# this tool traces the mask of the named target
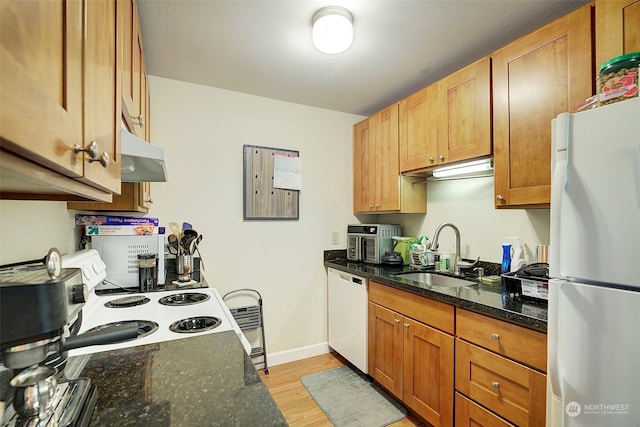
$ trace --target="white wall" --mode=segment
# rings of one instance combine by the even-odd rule
[[[74,241],[74,219],[73,212],[66,209],[66,202],[32,201],[23,201],[1,200],[0,205],[0,264],[5,264],[22,261],[43,258],[51,247],[57,247],[62,254],[76,251]]]
[[[427,183],[427,215],[383,215],[381,221],[401,224],[403,233],[408,236],[427,236],[432,242],[437,225],[449,221],[458,227],[461,237],[461,253],[464,258],[480,258],[485,261],[500,262],[502,257],[501,244],[506,237],[519,237],[523,242],[525,250],[525,260],[530,263],[535,261],[535,249],[538,244],[549,244],[549,209],[494,209],[493,177],[431,182]],[[455,235],[452,229],[447,227],[443,229],[439,237],[440,251],[447,251],[455,245]]]
[[[151,137],[153,143],[165,148],[170,182],[152,184],[152,216],[160,218],[162,224],[187,221],[204,236],[201,247],[208,282],[222,294],[233,289],[246,287],[258,289],[263,294],[268,353],[326,342],[326,275],[322,255],[324,249],[345,248],[346,224],[357,221],[352,212],[352,125],[363,117],[294,104],[151,76],[150,80],[151,94]],[[296,221],[243,221],[243,144],[298,150],[302,159],[303,171],[303,189],[300,195],[300,219]],[[331,231],[340,231],[341,245],[331,246]]]

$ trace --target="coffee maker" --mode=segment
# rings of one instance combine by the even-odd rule
[[[108,334],[97,333],[77,335],[82,318],[82,308],[85,302],[87,290],[84,284],[81,270],[74,268],[61,269],[61,257],[57,249],[52,248],[43,260],[35,260],[0,266],[0,426],[47,425],[87,425],[97,398],[95,386],[86,377],[68,381],[64,376],[68,350],[91,345],[106,344],[136,337],[138,329],[127,326]]]

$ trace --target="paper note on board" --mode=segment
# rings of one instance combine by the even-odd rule
[[[302,163],[300,157],[290,157],[283,155],[275,155],[274,162],[274,180],[273,187],[282,189],[301,190],[302,188]]]

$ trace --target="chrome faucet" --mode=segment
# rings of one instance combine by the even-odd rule
[[[460,253],[461,252],[460,239],[460,233],[458,228],[454,224],[449,222],[446,222],[439,225],[436,230],[434,234],[433,240],[430,244],[429,249],[436,251],[439,245],[438,243],[439,235],[442,229],[447,226],[453,229],[455,233],[456,241],[456,247],[454,275],[461,275],[460,269],[463,268],[467,269],[475,266],[479,261],[479,257],[475,262],[471,263],[462,261]]]
[[[455,270],[455,274],[458,275],[460,274],[457,266],[460,259],[460,234],[458,228],[454,224],[449,222],[446,222],[439,225],[436,230],[434,234],[433,241],[431,242],[430,249],[434,251],[437,251],[439,245],[438,243],[439,235],[441,231],[444,227],[450,227],[454,230],[456,239],[456,249],[455,262],[454,260],[456,266]]]

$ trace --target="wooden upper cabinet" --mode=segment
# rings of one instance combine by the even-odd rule
[[[598,72],[600,66],[605,62],[617,56],[634,52],[640,52],[640,0],[595,0],[595,15],[596,37],[595,41],[596,49],[596,67]]]
[[[400,209],[399,181],[399,134],[398,111],[399,105],[396,103],[389,107],[374,115],[372,124],[376,143],[376,152],[375,157],[376,164],[377,188],[375,202],[375,210],[380,211],[396,211]]]
[[[84,173],[83,154],[73,155],[73,145],[85,146],[82,131],[82,60],[83,10],[81,1],[47,1],[0,1],[0,37],[2,48],[0,52],[0,130],[2,138],[2,147],[32,160],[67,176],[82,177]]]
[[[492,151],[491,118],[491,62],[489,56],[472,64],[446,77],[438,82],[438,153],[437,160],[440,164],[476,158],[490,155]]]
[[[551,159],[551,120],[563,112],[568,112],[593,94],[591,31],[591,4],[578,9],[495,52],[493,56],[493,116],[495,171],[495,207],[548,207],[550,203]]]
[[[146,140],[146,128],[147,80],[144,58],[142,38],[136,2],[135,0],[127,0],[122,2],[120,17],[121,22],[120,29],[122,36],[122,116],[131,132],[140,138]]]
[[[371,173],[375,163],[372,157],[372,147],[373,141],[368,118],[354,125],[353,161],[354,177],[353,183],[354,213],[363,212],[371,210],[374,206],[369,202],[374,198],[373,179],[373,174]]]
[[[437,84],[425,88],[402,100],[399,105],[400,127],[399,153],[400,171],[405,172],[422,169],[436,164],[438,149],[438,95]]]
[[[420,171],[431,167],[464,160],[487,156],[492,153],[491,126],[491,87],[490,58],[487,57],[460,70],[400,101],[400,171],[404,173],[414,171]]]
[[[84,61],[84,146],[97,141],[100,155],[106,152],[110,158],[107,168],[98,162],[86,163],[84,179],[99,184],[103,190],[118,194],[121,190],[120,153],[120,124],[121,108],[117,94],[120,93],[120,75],[118,57],[116,53],[117,21],[117,6],[121,3],[105,0],[84,1],[87,26],[85,32],[84,49],[83,53]]]
[[[111,200],[111,194],[120,192],[119,144],[116,122],[119,110],[116,106],[116,1],[53,1],[0,1],[1,59],[1,79],[0,127],[2,134],[2,148],[7,154],[2,164],[2,198],[56,200]],[[77,150],[97,147],[95,159],[87,152]],[[108,164],[89,160],[108,158]]]

